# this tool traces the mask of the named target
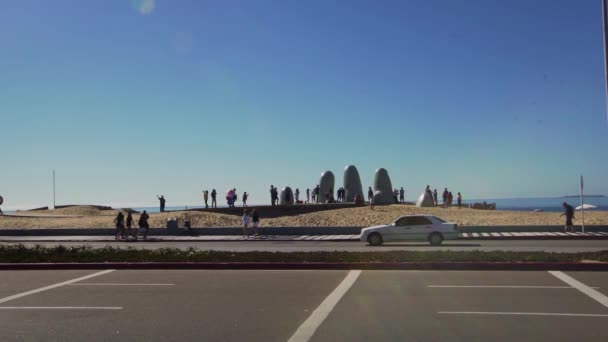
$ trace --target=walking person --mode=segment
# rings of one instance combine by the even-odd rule
[[[149,229],[149,224],[148,222],[149,216],[145,210],[144,210],[142,214],[139,219],[138,224],[140,228],[142,231],[144,240],[146,240]]]
[[[257,236],[259,235],[258,230],[258,228],[260,224],[260,220],[258,212],[257,213],[256,209],[253,209],[251,213],[251,216],[253,224],[254,231],[254,235]]]
[[[244,210],[242,218],[243,232],[243,236],[245,237],[249,237],[248,230],[249,223],[250,221],[250,217],[247,210]]]
[[[437,189],[434,189],[433,193],[433,197],[435,206],[439,205],[438,204],[438,196]]]
[[[308,187],[306,190],[306,203],[309,204],[310,202],[310,190]]]
[[[299,197],[300,193],[299,188],[296,188],[295,195],[295,203],[297,204],[299,201]]]
[[[130,235],[135,239],[137,239],[137,232],[135,228],[134,230],[135,223],[131,212],[128,212],[126,220],[127,234],[127,236]]]
[[[114,220],[115,226],[116,227],[115,234],[115,239],[117,240],[119,239],[119,235],[123,238],[125,238],[124,228],[124,214],[121,212],[119,212]]]
[[[405,192],[403,187],[402,186],[399,192],[399,200],[401,204],[404,204],[405,203],[404,196]]]
[[[458,207],[460,210],[462,203],[462,197],[460,192],[458,192],[457,201]]]
[[[572,221],[574,218],[574,208],[566,202],[563,202],[564,212],[559,216],[565,216],[566,220],[564,232],[574,232],[574,226]]]
[[[208,204],[209,192],[208,190],[204,190],[203,193],[203,197],[205,204],[205,208],[209,208]]]
[[[247,207],[247,202],[248,196],[249,196],[247,192],[244,192],[242,197],[243,207]]]
[[[215,189],[212,189],[211,195],[212,201],[212,208],[217,208],[217,193]]]
[[[160,198],[157,194],[157,198],[159,199],[160,203],[160,211],[161,213],[165,211],[165,205],[166,201],[163,194],[162,196],[161,194]]]
[[[373,200],[373,195],[374,195],[373,191],[371,187],[369,187],[368,190],[368,201],[371,203]]]

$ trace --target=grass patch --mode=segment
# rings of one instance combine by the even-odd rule
[[[1,245],[0,250],[0,263],[28,263],[49,262],[53,263],[72,262],[90,263],[95,262],[578,262],[585,261],[608,262],[608,251],[572,253],[528,252],[493,251],[489,252],[475,251],[409,251],[361,252],[231,252],[202,250],[194,248],[184,250],[169,248],[150,250],[131,247],[124,248],[116,247],[94,248],[86,246],[70,247],[61,246],[51,247],[40,246],[28,247],[21,245]]]

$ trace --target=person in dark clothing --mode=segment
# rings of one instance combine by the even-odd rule
[[[270,188],[271,202],[271,206],[275,206],[276,204],[276,189],[272,184]]]
[[[401,189],[399,191],[399,201],[402,205],[403,204],[405,203],[404,196],[405,192],[403,187],[401,187]]]
[[[436,207],[438,204],[438,196],[437,189],[434,189],[433,193],[433,197],[435,205]]]
[[[212,201],[212,208],[217,208],[217,193],[215,189],[212,189],[211,195]]]
[[[565,210],[560,216],[565,216],[566,218],[565,228],[564,231],[566,232],[571,231],[569,232],[574,232],[574,226],[572,221],[574,218],[574,208],[566,202],[563,202],[563,206]]]
[[[131,213],[129,211],[126,219],[127,235],[129,235],[133,236],[134,239],[137,239],[137,233],[133,228],[135,224],[134,220]]]
[[[458,192],[457,200],[458,208],[461,208],[462,202],[462,197],[460,192]]]
[[[209,194],[208,190],[204,190],[203,192],[203,196],[205,204],[205,208],[209,208],[208,203]]]
[[[247,192],[244,192],[242,198],[243,203],[243,207],[247,207],[247,202],[248,196],[249,196]]]
[[[447,205],[448,196],[448,192],[447,188],[444,188],[444,191],[442,195],[443,202],[443,206],[446,207]]]
[[[258,228],[260,224],[260,219],[257,210],[253,209],[250,215],[251,215],[254,231],[254,235],[256,236],[260,235],[258,233]]]
[[[122,238],[126,238],[125,237],[124,214],[121,212],[119,212],[114,220],[115,225],[116,229],[115,234],[115,239],[118,240],[119,236],[119,234]]]
[[[371,204],[373,200],[374,193],[371,187],[369,187],[368,190],[368,200]]]
[[[306,190],[306,198],[307,198],[306,202],[307,204],[310,203],[310,190],[308,187]]]
[[[142,231],[144,240],[147,239],[147,235],[149,230],[149,224],[148,222],[149,216],[145,210],[144,210],[142,214],[139,219],[138,224],[140,228]]]
[[[160,212],[164,212],[165,210],[165,205],[166,199],[165,201],[164,195],[159,196],[161,197],[157,196],[158,200],[159,198],[160,204]]]

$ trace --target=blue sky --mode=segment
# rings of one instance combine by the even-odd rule
[[[417,198],[427,183],[439,189],[447,186],[467,198],[558,196],[578,193],[578,175],[584,173],[587,193],[608,194],[606,179],[608,131],[606,119],[601,11],[601,1],[448,0],[390,1],[220,1],[150,0],[134,1],[2,0],[0,6],[0,135],[1,139],[0,192],[5,198],[4,209],[48,205],[52,202],[51,171],[57,169],[57,204],[84,203],[140,206],[157,204],[155,194],[165,194],[170,205],[199,204],[202,190],[215,188],[222,193],[231,186],[251,193],[251,203],[267,202],[269,184],[303,189],[314,186],[323,170],[333,170],[340,185],[345,165],[357,165],[364,187],[371,185],[375,168],[387,167],[394,187],[405,187],[407,199]]]

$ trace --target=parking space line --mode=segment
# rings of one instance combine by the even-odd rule
[[[176,284],[168,283],[71,283],[70,286],[173,286]]]
[[[549,273],[566,283],[576,288],[580,291],[598,302],[608,308],[608,297],[577,280],[560,271],[549,271]]]
[[[0,310],[120,310],[124,307],[76,307],[70,306],[54,307],[34,306],[14,307],[4,306],[6,307],[0,306]]]
[[[309,341],[317,329],[333,309],[339,301],[355,282],[361,273],[361,270],[351,270],[344,279],[327,297],[300,326],[287,342],[305,342]]]
[[[106,270],[104,271],[98,272],[85,276],[55,284],[36,289],[24,292],[3,298],[0,299],[0,304],[16,299],[24,297],[33,294],[49,290],[56,288],[73,283],[88,279],[106,274],[115,271],[113,270]]]
[[[450,314],[473,315],[516,315],[539,316],[564,316],[587,317],[608,317],[608,314],[587,314],[565,313],[552,313],[530,312],[478,312],[456,311],[441,311],[437,314]]]
[[[531,289],[575,289],[575,287],[569,286],[521,286],[499,285],[429,285],[426,287],[433,288],[498,288]],[[597,286],[593,288],[598,288]]]

